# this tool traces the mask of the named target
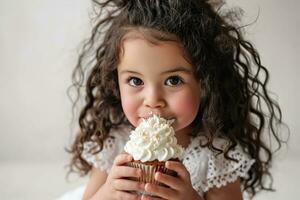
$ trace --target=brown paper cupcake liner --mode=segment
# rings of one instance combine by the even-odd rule
[[[128,166],[136,168],[142,169],[143,172],[141,177],[139,178],[135,178],[135,180],[140,182],[156,184],[161,185],[163,184],[155,180],[155,173],[158,172],[159,172],[173,176],[176,176],[176,172],[172,170],[165,168],[164,163],[154,164],[154,165],[142,163],[136,162],[131,162],[127,164],[129,165]]]
[[[135,161],[127,163],[128,166],[136,168],[142,169],[142,176],[138,178],[131,178],[129,179],[145,183],[150,183],[162,186],[167,187],[166,185],[155,180],[155,173],[158,172],[159,172],[173,176],[177,176],[177,174],[175,171],[167,169],[164,165],[165,165],[165,162],[149,162],[143,163],[138,161]],[[143,192],[134,192],[140,194],[144,194],[149,195],[155,197],[155,195],[151,193],[145,191]]]

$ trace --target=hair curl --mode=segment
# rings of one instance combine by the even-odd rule
[[[268,70],[261,63],[259,54],[252,44],[244,39],[239,26],[235,24],[237,13],[233,11],[221,11],[221,1],[191,0],[115,0],[98,1],[94,0],[95,5],[99,12],[94,18],[95,22],[91,37],[85,42],[73,74],[73,87],[77,88],[77,98],[74,103],[74,107],[81,93],[81,88],[85,88],[85,104],[79,116],[80,131],[75,140],[70,150],[73,155],[71,162],[71,170],[77,169],[83,176],[91,170],[91,165],[81,158],[84,141],[96,141],[102,150],[104,140],[108,137],[111,129],[124,125],[130,125],[122,110],[118,86],[117,67],[123,36],[131,30],[137,30],[159,41],[173,40],[174,35],[183,46],[187,53],[191,62],[195,68],[195,76],[201,83],[202,96],[198,114],[192,125],[195,130],[193,134],[197,134],[199,129],[205,127],[208,141],[205,145],[212,150],[225,154],[226,159],[234,160],[227,155],[238,143],[250,157],[256,160],[249,172],[249,176],[241,181],[244,190],[248,192],[253,196],[260,190],[271,190],[273,186],[265,184],[267,179],[273,181],[269,170],[272,159],[272,150],[263,138],[265,131],[270,138],[274,138],[279,150],[282,142],[277,133],[277,125],[282,124],[282,114],[279,106],[270,96],[266,88],[269,78]],[[216,148],[213,144],[213,139],[219,137],[226,138],[231,142],[226,151]]]

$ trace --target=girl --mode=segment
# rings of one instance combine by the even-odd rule
[[[203,200],[224,199],[238,200],[242,198],[242,190],[245,196],[252,198],[259,190],[272,190],[271,186],[264,183],[271,178],[269,170],[272,159],[271,149],[263,140],[265,131],[274,138],[280,149],[281,143],[278,137],[275,125],[281,122],[281,111],[277,103],[270,98],[266,88],[268,77],[268,70],[261,64],[259,55],[250,42],[244,40],[238,28],[233,24],[235,13],[223,13],[219,10],[221,2],[202,0],[108,0],[104,1],[94,1],[100,10],[91,38],[87,41],[73,75],[74,84],[80,95],[80,88],[84,85],[86,93],[85,104],[79,118],[80,130],[71,149],[73,156],[71,163],[72,170],[77,169],[83,175],[90,173],[90,179],[82,199],[170,199],[174,200],[191,199]],[[166,163],[166,167],[177,172],[176,178],[160,173],[155,174],[156,180],[163,183],[169,187],[158,186],[131,181],[127,178],[140,176],[143,171],[123,165],[133,159],[122,151],[130,130],[138,125],[141,119],[149,117],[151,112],[168,119],[175,119],[174,126],[179,144],[186,148],[183,160],[179,162],[170,161]],[[156,198],[127,191],[146,191],[156,194]],[[86,63],[88,56],[92,56],[91,60]],[[83,68],[84,64],[91,68]]]

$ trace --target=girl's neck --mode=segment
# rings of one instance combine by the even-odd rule
[[[182,147],[187,148],[190,143],[190,137],[188,131],[188,129],[184,129],[176,132],[177,143],[182,146]]]

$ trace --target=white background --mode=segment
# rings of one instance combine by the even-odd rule
[[[0,0],[0,135],[0,199],[52,199],[82,183],[86,179],[72,181],[68,184],[64,178],[66,171],[64,167],[68,162],[68,155],[64,150],[70,143],[70,139],[74,131],[70,128],[71,118],[71,104],[66,93],[67,88],[70,84],[71,73],[76,61],[81,41],[89,35],[90,27],[89,14],[91,10],[90,1],[86,0],[29,0],[25,1],[7,0]],[[275,187],[279,191],[274,194],[262,194],[256,199],[293,199],[300,194],[297,190],[296,185],[300,175],[296,170],[299,166],[300,137],[299,108],[298,103],[299,101],[300,72],[299,65],[300,41],[299,37],[300,33],[300,4],[298,0],[288,0],[284,1],[274,0],[230,0],[230,5],[240,6],[245,12],[244,23],[251,23],[259,15],[256,23],[247,28],[247,37],[253,42],[260,53],[263,65],[267,66],[270,73],[269,89],[274,92],[283,112],[283,120],[289,125],[291,133],[289,144],[276,156],[277,162],[274,167],[275,177]]]

